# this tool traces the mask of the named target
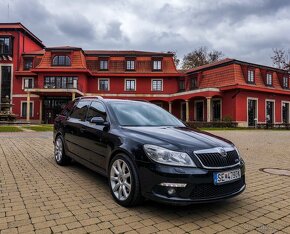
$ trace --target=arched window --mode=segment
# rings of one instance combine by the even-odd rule
[[[58,56],[54,56],[52,64],[54,66],[71,66],[71,61],[69,56],[60,55]]]

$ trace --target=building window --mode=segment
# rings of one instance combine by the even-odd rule
[[[162,91],[163,89],[163,80],[160,79],[156,80],[158,79],[153,79],[152,82],[152,91]]]
[[[136,91],[136,80],[134,79],[126,79],[125,82],[125,91]]]
[[[12,55],[12,47],[11,38],[9,37],[0,37],[0,55]]]
[[[289,77],[285,76],[283,78],[283,88],[288,89],[289,87]]]
[[[128,71],[132,70],[135,70],[135,60],[126,60],[126,70],[130,70]]]
[[[273,124],[274,122],[274,118],[275,110],[274,101],[266,101],[266,123],[269,124]]]
[[[290,114],[289,109],[289,103],[287,102],[282,102],[282,113],[283,123],[284,123],[288,124],[289,122],[289,118]]]
[[[61,56],[54,56],[52,65],[55,66],[71,66],[71,60],[69,56],[59,55]]]
[[[24,62],[23,67],[24,70],[30,70],[33,66],[33,58],[24,58]]]
[[[161,71],[162,69],[162,60],[153,60],[153,71]]]
[[[26,118],[27,114],[27,102],[22,102],[21,105],[21,117]],[[30,102],[30,117],[33,117],[33,114],[34,110],[33,112],[34,103],[32,102]]]
[[[180,92],[185,91],[185,80],[179,80],[179,90]]]
[[[34,88],[34,78],[24,78],[23,81],[23,89],[30,89]]]
[[[213,109],[212,113],[213,111],[212,115],[213,115],[212,117],[213,121],[220,121],[221,119],[221,100],[212,100],[212,109]]]
[[[197,87],[197,78],[195,77],[196,78],[191,78],[190,81],[190,88],[192,89],[196,89]]]
[[[98,90],[101,91],[108,91],[110,90],[109,83],[109,79],[99,79],[98,82]]]
[[[49,88],[66,89],[77,89],[78,87],[78,77],[63,77],[58,76],[54,77],[45,77],[44,84],[44,88]]]
[[[255,76],[254,78],[255,73],[254,70],[248,70],[248,74],[247,81],[249,83],[254,84],[255,80],[254,81]]]
[[[268,73],[267,72],[266,79],[266,85],[268,86],[272,86],[273,85],[273,81],[272,74]]]
[[[100,70],[108,70],[108,60],[100,60]]]
[[[2,65],[1,67],[0,65],[1,71],[1,72],[0,76],[2,80],[0,80],[1,86],[1,98],[6,98],[6,97],[11,98],[11,78],[12,80],[11,66],[6,66]],[[1,99],[0,100],[1,102]]]

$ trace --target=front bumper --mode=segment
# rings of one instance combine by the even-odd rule
[[[235,196],[243,192],[246,186],[245,181],[245,168],[244,164],[231,168],[213,170],[198,168],[187,168],[167,166],[158,164],[150,163],[150,165],[141,165],[139,166],[141,190],[143,196],[149,199],[165,203],[184,205],[195,203],[206,203],[221,200]],[[229,183],[218,185],[214,185],[213,174],[215,172],[219,172],[232,170],[240,168],[241,170],[241,179]],[[174,188],[175,192],[170,195],[168,191],[170,187],[162,186],[159,183],[180,183],[187,184],[186,187],[182,187]]]

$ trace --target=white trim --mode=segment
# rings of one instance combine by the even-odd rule
[[[109,93],[111,94],[105,93],[86,93],[83,95],[88,96],[101,96],[120,97],[162,97],[166,98],[171,97],[176,97],[184,95],[191,94],[199,93],[208,91],[219,92],[221,91],[217,88],[206,88],[202,89],[194,90],[183,92],[171,94],[128,94],[130,93],[123,94]],[[154,90],[153,92],[155,92]]]
[[[248,109],[249,108],[248,105],[249,100],[255,100],[256,102],[256,114],[255,118],[257,119],[257,123],[259,123],[258,116],[259,116],[258,113],[258,100],[260,99],[252,97],[247,97],[247,107],[246,111],[247,119],[247,126],[249,126],[249,122]]]
[[[287,104],[288,102],[288,123],[290,123],[290,101],[283,101],[282,99],[281,104],[281,123],[283,123],[283,103]]]
[[[20,110],[20,117],[23,118],[26,118],[24,117],[23,117],[22,108],[23,103],[27,103],[27,101],[21,101]],[[34,118],[34,101],[30,101],[31,104],[32,102],[32,114],[31,118]]]
[[[157,91],[162,92],[163,91],[163,87],[164,83],[163,79],[157,78],[159,79],[153,78],[151,80],[151,91],[154,92],[159,92]],[[153,90],[153,81],[161,81],[162,82],[161,89],[162,90]]]
[[[275,114],[276,114],[275,108],[276,104],[275,106],[275,100],[273,99],[265,99],[265,123],[267,123],[267,118],[266,120],[267,114],[267,102],[272,102],[273,104],[273,114],[272,112],[273,116],[273,124],[277,123],[276,122]]]
[[[128,78],[125,78],[124,81],[124,91],[128,92],[132,91],[136,91],[137,89],[137,80],[133,78],[132,79]],[[132,82],[134,79],[135,83],[135,89],[133,90],[126,90],[126,81],[130,80],[129,81],[131,80]]]
[[[34,77],[22,77],[22,90],[26,89],[25,88],[25,83],[24,83],[26,79],[32,79],[33,80],[33,84],[32,87],[33,89],[35,85],[34,84]]]
[[[98,78],[98,91],[110,91],[110,78]],[[100,81],[102,80],[107,80],[108,82],[108,90],[100,90]]]
[[[211,119],[213,122],[213,114],[214,116],[213,109],[213,101],[219,100],[220,102],[220,121],[222,121],[222,98],[212,98],[211,103],[212,108],[211,113]]]
[[[13,94],[13,97],[16,98],[24,98],[22,97],[27,98],[27,94]],[[31,94],[30,93],[30,97],[39,97],[39,95]]]
[[[206,120],[205,119],[205,105],[204,101],[206,100],[194,100],[194,121],[197,121],[197,113],[196,109],[197,111],[196,104],[197,103],[202,103],[203,105],[203,117],[202,121]]]

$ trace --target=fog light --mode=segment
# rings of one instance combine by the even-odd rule
[[[182,187],[182,188],[186,187],[187,184],[183,183],[166,183],[164,182],[159,184],[162,186],[169,187],[173,187],[177,188],[178,187]]]
[[[176,193],[176,190],[173,188],[168,188],[168,191],[167,191],[169,195],[172,195]]]

